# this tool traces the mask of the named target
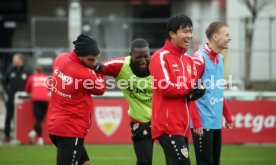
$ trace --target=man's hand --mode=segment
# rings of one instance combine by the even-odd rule
[[[193,101],[196,100],[204,95],[206,90],[203,85],[199,84],[200,85],[196,84],[195,87],[191,93],[187,96],[187,100],[189,101]]]
[[[225,122],[225,127],[230,130],[233,128],[233,123],[229,123]]]
[[[203,136],[203,128],[201,127],[199,128],[194,128],[193,131],[196,135],[201,136]]]
[[[93,69],[97,72],[103,72],[104,70],[104,64],[100,63],[102,62],[97,62]]]

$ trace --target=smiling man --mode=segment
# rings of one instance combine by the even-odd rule
[[[224,64],[223,57],[220,52],[224,49],[228,49],[231,38],[229,33],[229,29],[227,24],[223,22],[212,22],[206,30],[206,35],[208,42],[193,55],[198,75],[202,82],[210,82],[213,78],[214,82],[213,88],[209,84],[205,94],[203,97],[196,100],[196,104],[190,104],[193,110],[192,112],[199,112],[200,119],[201,123],[200,122],[191,124],[192,128],[193,140],[195,149],[197,165],[220,165],[221,141],[221,137],[222,119],[224,115],[226,122],[225,124],[227,129],[232,129],[233,123],[230,112],[226,103],[223,96],[223,86],[220,86],[220,84],[215,84],[220,80],[224,80]]]
[[[196,74],[194,64],[192,58],[186,53],[193,36],[193,25],[191,19],[184,15],[178,15],[169,19],[167,26],[168,38],[163,47],[154,53],[151,59],[149,67],[153,80],[152,123],[152,135],[154,139],[158,139],[164,151],[167,165],[189,165],[190,163],[188,147],[188,139],[190,115],[187,98],[188,94],[193,91],[193,79],[195,79]]]
[[[152,103],[151,105],[152,97],[152,90],[151,79],[148,66],[150,61],[149,44],[145,39],[139,38],[132,41],[131,46],[131,51],[129,56],[118,58],[112,59],[104,62],[104,67],[103,71],[104,75],[113,76],[119,84],[119,81],[123,81],[128,85],[119,87],[122,91],[129,105],[128,115],[129,115],[131,121],[130,126],[131,126],[132,138],[134,148],[137,159],[136,164],[139,165],[151,165],[152,163],[153,141],[151,137],[151,121]]]

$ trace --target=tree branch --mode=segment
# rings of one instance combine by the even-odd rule
[[[253,20],[253,23],[256,18],[258,14],[261,10],[264,10],[262,9],[273,1],[271,0],[240,0],[241,2],[245,4],[245,5],[248,9],[250,12],[252,16],[252,22]]]
[[[246,0],[242,1],[247,7],[250,11],[251,12],[252,7],[250,1],[251,0]]]
[[[269,5],[272,1],[273,0],[240,0],[241,2],[245,4],[245,5],[249,10],[252,14],[255,13],[257,13],[262,10],[265,6]]]
[[[256,10],[259,11],[261,11],[265,6],[269,5],[272,1],[270,0],[259,0],[259,4]]]

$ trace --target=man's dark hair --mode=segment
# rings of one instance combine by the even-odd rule
[[[134,40],[133,40],[131,44],[131,51],[132,51],[136,48],[142,48],[149,47],[149,45],[148,41],[142,38],[138,38]]]
[[[210,40],[213,34],[217,32],[223,27],[228,27],[228,24],[224,22],[212,22],[208,27],[206,30],[206,37]]]
[[[171,30],[173,32],[176,33],[178,29],[183,28],[189,27],[193,27],[193,25],[192,21],[188,16],[181,14],[182,15],[177,15],[170,18],[167,23],[167,29],[168,35]],[[170,35],[167,36],[170,38]]]

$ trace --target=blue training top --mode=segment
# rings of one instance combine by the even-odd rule
[[[213,63],[210,59],[206,52],[205,53],[204,49],[199,49],[197,53],[202,54],[205,60],[205,67],[204,72],[201,78],[201,80],[203,84],[206,89],[206,92],[203,97],[202,97],[196,101],[196,104],[198,108],[200,117],[202,124],[203,128],[208,129],[220,129],[222,128],[223,106],[224,96],[223,98],[224,86],[224,65],[223,58],[221,54],[218,54],[218,64]]]

